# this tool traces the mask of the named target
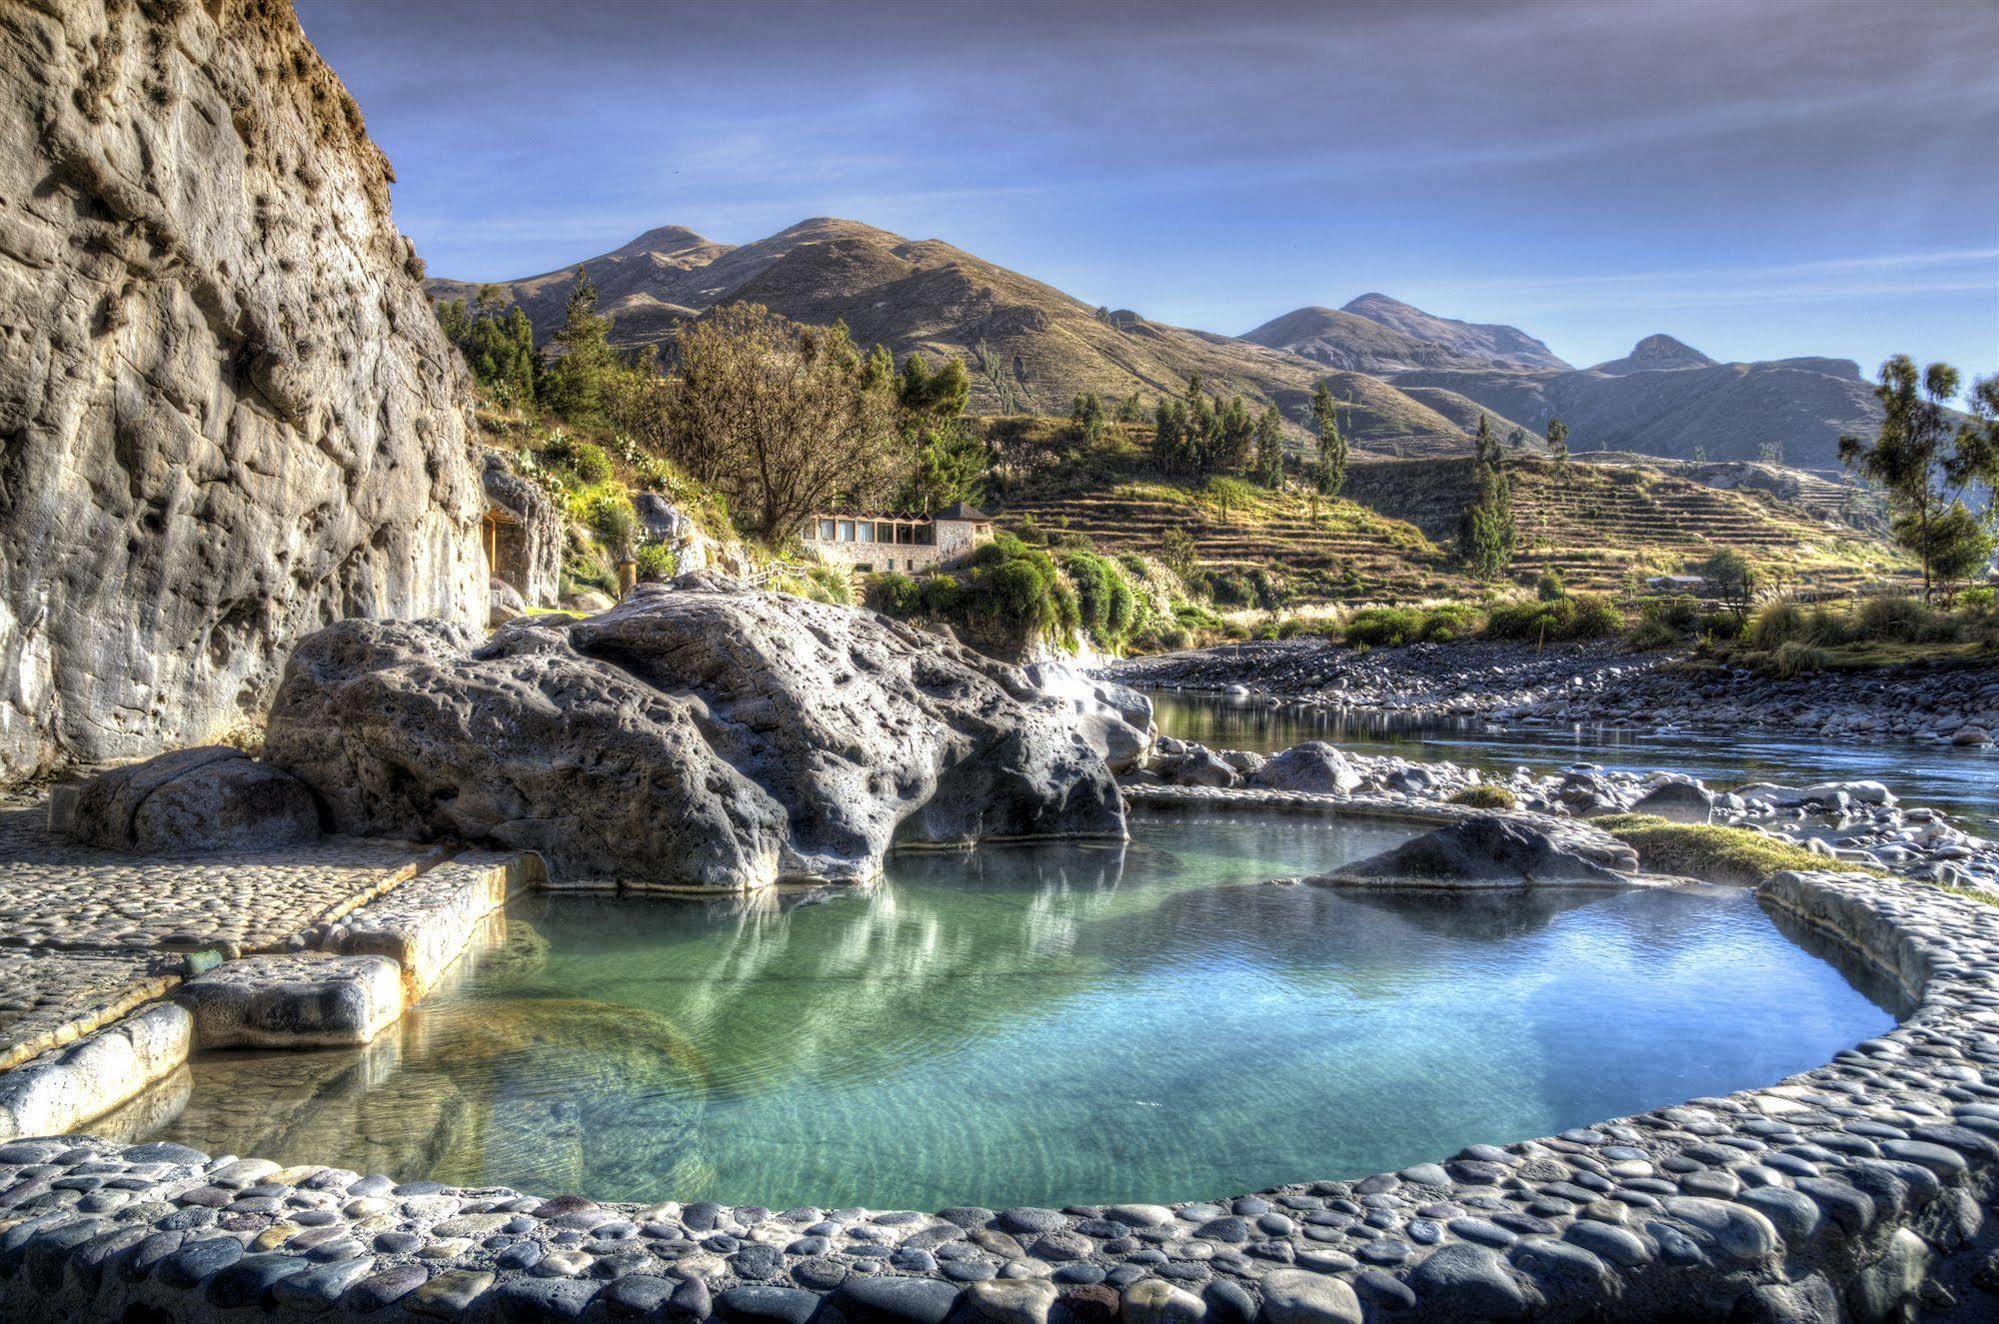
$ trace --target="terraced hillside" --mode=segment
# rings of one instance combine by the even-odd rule
[[[1017,527],[1028,519],[1042,527],[1086,534],[1100,551],[1163,554],[1170,529],[1183,531],[1193,539],[1195,563],[1202,569],[1225,572],[1261,569],[1278,575],[1300,598],[1335,600],[1417,599],[1461,593],[1469,587],[1451,565],[1447,553],[1412,525],[1345,500],[1313,504],[1308,495],[1292,489],[1280,494],[1260,491],[1247,503],[1224,505],[1198,488],[1154,478],[1127,480],[1088,492],[1044,495],[1009,502],[1000,516],[1003,525]]]
[[[1879,538],[1826,514],[1827,494],[1814,485],[1815,503],[1799,503],[1756,489],[1725,490],[1647,466],[1521,460],[1512,465],[1519,546],[1514,572],[1524,578],[1555,568],[1574,587],[1614,588],[1637,576],[1674,572],[1722,547],[1740,550],[1762,568],[1766,581],[1823,590],[1852,588],[1908,573],[1907,559]],[[1355,466],[1347,489],[1353,497],[1388,515],[1406,520],[1434,538],[1449,536],[1472,492],[1472,469],[1467,460],[1364,463]]]
[[[1191,536],[1196,565],[1214,571],[1262,570],[1280,576],[1300,599],[1369,602],[1475,595],[1483,589],[1459,573],[1450,554],[1459,518],[1472,493],[1471,464],[1459,458],[1356,462],[1343,501],[1317,502],[1295,482],[1280,494],[1257,489],[1224,500],[1197,483],[1164,479],[1148,467],[1138,429],[1107,444],[1036,468],[997,508],[1002,525],[1033,524],[1085,534],[1100,550],[1162,555],[1175,528]],[[1576,588],[1617,591],[1651,575],[1679,572],[1724,546],[1742,551],[1763,569],[1766,582],[1829,590],[1872,584],[1909,572],[1906,560],[1878,537],[1826,514],[1827,493],[1812,485],[1806,505],[1758,489],[1724,490],[1645,466],[1518,460],[1512,466],[1520,544],[1512,578],[1525,585],[1551,567]]]

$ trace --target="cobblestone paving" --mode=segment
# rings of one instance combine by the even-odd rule
[[[250,855],[219,854],[170,859],[125,855],[50,837],[40,810],[0,811],[0,946],[58,950],[127,952],[218,948],[229,954],[275,950],[305,927],[334,920],[418,873],[443,853],[399,843],[331,838],[315,844]]]
[[[25,950],[0,950],[0,1071],[103,1026],[142,1003],[164,995],[180,982],[183,958],[165,955],[107,955]]]

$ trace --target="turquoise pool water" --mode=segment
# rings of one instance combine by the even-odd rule
[[[1404,840],[1409,830],[1282,817],[1225,819],[1141,819],[1128,849],[1020,848],[899,859],[878,891],[742,907],[554,895],[516,906],[454,982],[367,1051],[210,1054],[145,1130],[208,1150],[592,1197],[885,1208],[1189,1199],[1395,1167],[1780,1078],[1890,1026],[1891,1012],[1736,891],[1523,894],[1466,902],[1266,884],[1268,878],[1318,871]]]

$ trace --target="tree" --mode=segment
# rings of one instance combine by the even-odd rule
[[[1116,421],[1125,424],[1138,424],[1143,422],[1145,416],[1139,393],[1135,390],[1119,404],[1116,411]]]
[[[1093,392],[1077,394],[1073,401],[1069,418],[1074,431],[1079,438],[1093,444],[1100,440],[1109,424],[1101,399]]]
[[[1183,529],[1169,527],[1161,533],[1159,560],[1177,576],[1184,580],[1193,573],[1197,563],[1197,549],[1192,536]]]
[[[1991,556],[1995,489],[1999,489],[1999,379],[1986,379],[1973,385],[1971,419],[1953,429],[1949,401],[1956,395],[1961,378],[1955,367],[1937,362],[1920,371],[1910,357],[1898,354],[1883,364],[1875,393],[1885,413],[1873,443],[1842,435],[1838,447],[1843,463],[1885,493],[1892,513],[1891,530],[1897,542],[1916,557],[1922,566],[1925,602],[1980,566]]]
[[[1773,465],[1783,465],[1785,458],[1785,444],[1781,438],[1767,439],[1759,444],[1757,454],[1760,462]]]
[[[1347,474],[1349,455],[1348,444],[1340,429],[1338,420],[1339,408],[1325,383],[1321,381],[1314,391],[1311,407],[1318,444],[1318,452],[1311,474],[1315,491],[1329,498],[1337,498],[1343,489]]]
[[[668,454],[694,478],[720,490],[757,536],[772,543],[793,532],[805,517],[832,504],[869,504],[885,500],[907,454],[899,444],[897,391],[857,352],[843,327],[821,328],[796,325],[757,304],[730,304],[680,329],[674,368],[662,397]]]
[[[1255,428],[1254,463],[1257,479],[1265,487],[1276,490],[1283,486],[1284,447],[1282,417],[1274,405],[1267,406],[1258,417]]]
[[[1736,615],[1739,621],[1746,616],[1758,583],[1758,574],[1745,556],[1737,550],[1725,548],[1714,553],[1696,567],[1710,594]]]
[[[1567,442],[1568,432],[1567,425],[1559,418],[1552,418],[1548,424],[1546,436],[1552,458],[1559,462],[1566,461],[1568,454]]]
[[[962,361],[956,358],[947,359],[935,373],[930,372],[920,355],[912,353],[905,360],[897,388],[898,404],[907,412],[939,419],[955,419],[963,415],[969,400],[969,375]]]
[[[961,501],[976,504],[982,500],[993,457],[987,447],[974,436],[961,420],[925,425],[913,433],[913,451],[908,478],[897,506],[910,513],[927,514]]]
[[[574,425],[582,426],[603,422],[606,386],[622,365],[609,342],[610,320],[595,313],[597,289],[581,267],[577,269],[577,281],[568,298],[563,326],[553,336],[562,352],[541,379],[539,394],[543,406]]]
[[[1459,548],[1461,560],[1475,577],[1489,582],[1502,576],[1512,558],[1516,537],[1509,480],[1504,471],[1503,449],[1491,430],[1489,419],[1482,414],[1475,442],[1474,473],[1475,496],[1461,518]]]

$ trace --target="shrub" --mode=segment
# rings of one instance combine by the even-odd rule
[[[1752,646],[1761,650],[1772,650],[1785,643],[1806,638],[1811,618],[1798,604],[1780,601],[1770,604],[1757,613],[1749,633],[1749,640]]]
[[[1344,630],[1345,641],[1349,646],[1401,647],[1420,638],[1423,614],[1411,608],[1380,607],[1363,609],[1347,621]]]
[[[1466,787],[1450,796],[1448,802],[1480,809],[1509,810],[1516,808],[1517,799],[1508,788],[1489,783],[1480,783]]]
[[[1621,632],[1625,623],[1622,613],[1605,596],[1592,594],[1581,594],[1552,600],[1537,600],[1504,604],[1490,608],[1484,633],[1490,638],[1523,642],[1587,640],[1604,638]]]
[[[1825,649],[1799,640],[1791,640],[1783,643],[1769,653],[1763,669],[1779,678],[1787,679],[1802,675],[1812,674],[1825,670],[1831,659]]]
[[[639,548],[635,556],[637,578],[642,581],[653,582],[668,580],[674,577],[678,570],[677,553],[671,546],[661,542],[650,542]]]
[[[851,577],[844,571],[830,566],[816,565],[807,568],[805,578],[805,596],[833,605],[852,606],[855,602]]]
[[[1559,601],[1567,596],[1566,585],[1558,570],[1551,568],[1546,570],[1537,578],[1536,585],[1537,597],[1543,601]]]
[[[920,599],[923,610],[928,614],[938,617],[949,617],[957,612],[963,599],[963,587],[958,579],[948,574],[934,573],[925,578],[920,585]]]
[[[567,471],[579,485],[588,486],[606,482],[613,478],[614,470],[610,457],[603,447],[558,433],[551,440],[543,453],[551,463]]]
[[[1918,600],[1907,597],[1875,597],[1865,601],[1854,615],[1853,626],[1857,637],[1873,640],[1907,642],[1920,642],[1945,636],[1951,633],[1949,623]]]
[[[866,604],[872,609],[891,616],[906,617],[918,613],[922,605],[922,589],[914,579],[898,572],[887,572],[870,577],[866,586]]]
[[[1958,598],[1960,605],[1971,611],[1983,611],[1991,609],[1999,599],[1999,590],[1991,586],[1976,586],[1962,590]]]
[[[1085,550],[1065,553],[1061,563],[1077,595],[1082,628],[1092,641],[1105,651],[1115,651],[1123,645],[1137,620],[1140,609],[1139,597],[1116,564],[1104,557]]]
[[[623,492],[611,491],[596,494],[590,497],[584,508],[584,522],[596,535],[606,548],[618,554],[625,554],[630,548],[637,531],[638,522],[636,512],[630,499]]]

